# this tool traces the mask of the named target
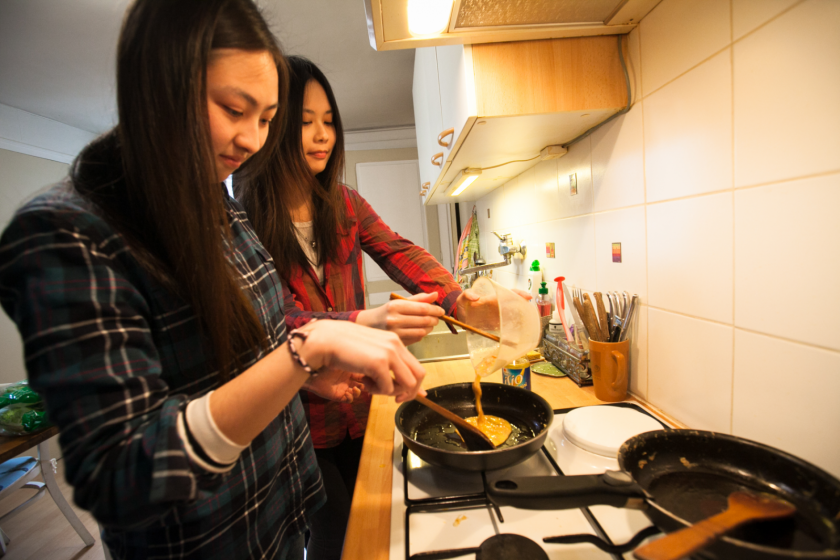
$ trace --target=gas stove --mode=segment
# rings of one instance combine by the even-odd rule
[[[490,502],[485,493],[485,485],[499,479],[526,476],[558,476],[601,473],[619,469],[617,459],[588,451],[572,442],[575,438],[563,430],[564,419],[573,409],[557,410],[543,448],[524,462],[507,469],[477,473],[448,470],[430,465],[405,448],[399,432],[395,432],[392,486],[390,560],[442,560],[446,558],[473,558],[480,549],[482,559],[494,558],[539,560],[541,551],[551,560],[598,560],[632,558],[630,551],[658,531],[641,511],[600,506],[570,510],[544,511],[497,507]],[[635,403],[617,403],[597,406],[634,410],[655,420],[665,429],[670,427]],[[531,549],[531,540],[538,549]]]

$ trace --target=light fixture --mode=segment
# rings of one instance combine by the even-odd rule
[[[467,168],[460,171],[456,176],[450,186],[453,192],[451,192],[450,196],[456,196],[460,194],[478,178],[481,174],[481,169],[477,168]]]
[[[452,8],[453,0],[407,0],[407,6],[408,22],[409,32],[414,36],[436,35],[442,32],[448,27]]]

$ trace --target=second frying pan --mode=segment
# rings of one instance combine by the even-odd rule
[[[776,495],[794,504],[798,511],[792,518],[749,525],[734,531],[697,557],[727,559],[840,559],[840,481],[818,468],[798,458],[765,445],[724,434],[687,430],[645,432],[628,440],[619,449],[619,461],[622,471],[593,476],[530,477],[495,481],[488,490],[491,499],[499,505],[509,505],[526,509],[569,509],[600,504],[643,509],[648,517],[661,529],[668,532],[683,528],[726,509],[728,495],[737,490]]]

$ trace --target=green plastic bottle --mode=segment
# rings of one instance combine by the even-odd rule
[[[539,286],[543,279],[539,261],[534,259],[531,264],[528,274],[528,290],[534,300],[538,297],[538,292]]]

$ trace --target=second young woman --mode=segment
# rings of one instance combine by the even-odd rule
[[[313,63],[301,57],[290,57],[289,127],[273,159],[273,168],[259,180],[234,182],[234,190],[285,282],[287,323],[293,329],[317,316],[344,319],[397,333],[406,345],[425,337],[443,313],[455,314],[456,302],[463,292],[450,273],[422,248],[394,232],[359,194],[339,182],[345,163],[342,125],[336,101],[327,78]],[[352,403],[333,403],[304,390],[302,397],[328,496],[327,506],[313,519],[312,534],[307,553],[311,560],[336,559],[340,556],[370,404],[370,395],[364,393]],[[413,295],[412,301],[394,301],[375,309],[366,310],[362,256],[364,250],[390,277]]]

